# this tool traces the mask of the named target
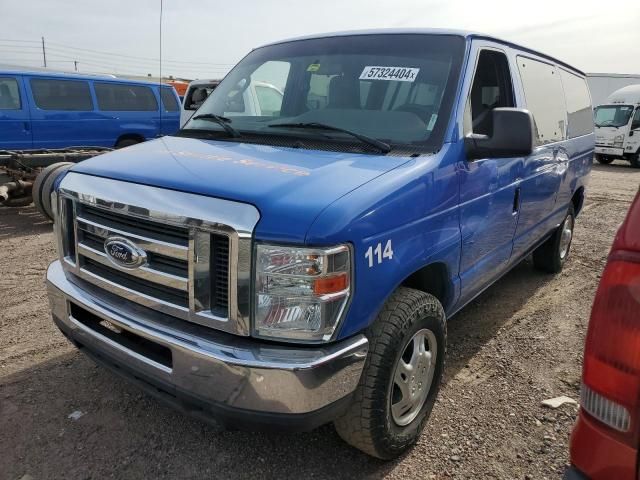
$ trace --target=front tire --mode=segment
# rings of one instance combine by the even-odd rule
[[[640,168],[640,152],[630,156],[629,159],[630,163],[633,168]]]
[[[370,455],[383,459],[391,459],[400,455],[417,442],[434,405],[443,371],[446,348],[446,318],[441,304],[434,296],[412,289],[400,287],[390,298],[374,323],[366,333],[370,343],[370,349],[360,381],[348,410],[335,421],[335,427],[341,438],[351,445]]]
[[[559,273],[562,269],[565,262],[568,256],[573,236],[573,231],[575,223],[575,214],[573,205],[571,205],[564,220],[552,235],[540,246],[533,252],[533,260],[535,268],[548,273]]]

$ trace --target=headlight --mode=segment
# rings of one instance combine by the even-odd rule
[[[614,146],[622,146],[624,140],[624,136],[623,134],[615,136],[613,142]]]
[[[343,245],[330,248],[299,248],[257,244],[256,251],[255,306],[254,313],[254,335],[261,337],[277,338],[305,342],[319,342],[331,340],[345,309],[351,292],[351,255],[349,246]]]

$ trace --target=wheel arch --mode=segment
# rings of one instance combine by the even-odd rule
[[[117,146],[121,141],[126,140],[134,140],[140,143],[145,141],[146,139],[143,135],[136,133],[126,133],[119,136],[114,143],[114,146]]]
[[[580,186],[573,194],[571,199],[574,209],[574,213],[576,217],[579,214],[583,206],[584,202],[584,194],[585,190],[584,186]]]
[[[437,261],[426,265],[413,272],[402,281],[399,286],[411,288],[430,294],[437,298],[445,310],[452,303],[454,290],[449,267],[445,262]]]

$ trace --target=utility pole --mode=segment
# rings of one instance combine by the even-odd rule
[[[74,61],[74,66],[76,73],[78,70],[78,61]]]
[[[40,37],[42,38],[42,49],[44,66],[46,69],[47,65],[46,57],[45,42],[44,37]]]

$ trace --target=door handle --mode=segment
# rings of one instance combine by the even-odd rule
[[[512,214],[514,215],[518,213],[519,212],[520,204],[520,195],[521,189],[522,188],[518,187],[515,189],[514,196]]]
[[[25,131],[29,131],[30,130],[30,126],[29,122],[25,122],[27,121],[23,122],[24,129]]]

